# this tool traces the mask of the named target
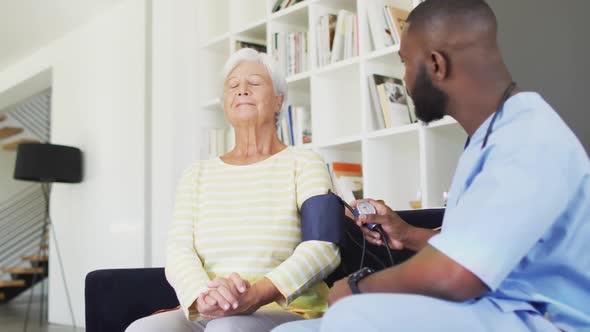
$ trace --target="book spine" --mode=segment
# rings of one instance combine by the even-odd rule
[[[289,129],[290,139],[291,145],[295,145],[296,143],[294,135],[293,116],[293,106],[291,105],[288,106],[288,111]]]

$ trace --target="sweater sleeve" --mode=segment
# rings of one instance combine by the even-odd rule
[[[321,281],[331,273],[340,263],[340,252],[337,245],[329,242],[319,241],[305,241],[298,245],[291,256],[265,276],[274,284],[286,300],[279,304],[286,306],[308,288]],[[316,195],[325,194],[331,187],[331,182],[327,167],[321,157],[315,153],[309,151],[309,155],[297,175],[296,180],[297,202],[298,209],[309,198]]]
[[[194,246],[194,225],[197,208],[197,202],[196,185],[194,177],[194,171],[197,166],[193,166],[184,172],[177,189],[173,220],[169,229],[166,253],[166,265],[165,270],[167,279],[175,291],[182,309],[187,319],[194,320],[198,318],[198,313],[192,305],[201,294],[208,289],[207,284],[210,280],[204,268],[201,260]]]

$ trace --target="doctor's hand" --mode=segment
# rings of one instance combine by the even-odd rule
[[[364,224],[371,223],[380,225],[387,237],[387,241],[389,245],[390,249],[398,249],[396,250],[407,248],[412,249],[410,243],[410,236],[414,227],[408,224],[396,213],[386,205],[371,199],[363,199],[352,202],[351,205],[354,209],[360,201],[367,201],[375,207],[376,214],[372,215],[361,214],[355,221],[364,234],[367,241],[374,245],[381,246],[385,243],[378,232],[369,230]]]
[[[352,202],[351,206],[356,207],[360,201],[367,201],[375,207],[376,214],[372,215],[361,215],[356,220],[357,225],[360,227],[369,243],[380,246],[385,244],[383,240],[378,232],[369,230],[364,224],[371,223],[381,225],[387,239],[390,249],[409,249],[415,251],[419,251],[427,245],[429,238],[438,233],[438,231],[419,227],[415,227],[407,223],[396,213],[386,205],[372,199],[365,199]]]

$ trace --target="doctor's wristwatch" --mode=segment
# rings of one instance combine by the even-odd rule
[[[369,267],[363,267],[363,268],[349,275],[348,280],[348,284],[353,294],[357,294],[361,293],[361,292],[358,286],[358,282],[364,278],[375,272],[374,270]]]

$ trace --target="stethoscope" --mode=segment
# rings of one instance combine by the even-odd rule
[[[492,131],[495,122],[498,115],[503,109],[505,103],[516,86],[516,82],[511,82],[504,92],[500,100],[499,105],[497,111],[493,115],[483,140],[481,148],[482,150],[486,147],[488,139]],[[471,137],[468,137],[464,147],[465,150],[467,148],[470,142]]]

